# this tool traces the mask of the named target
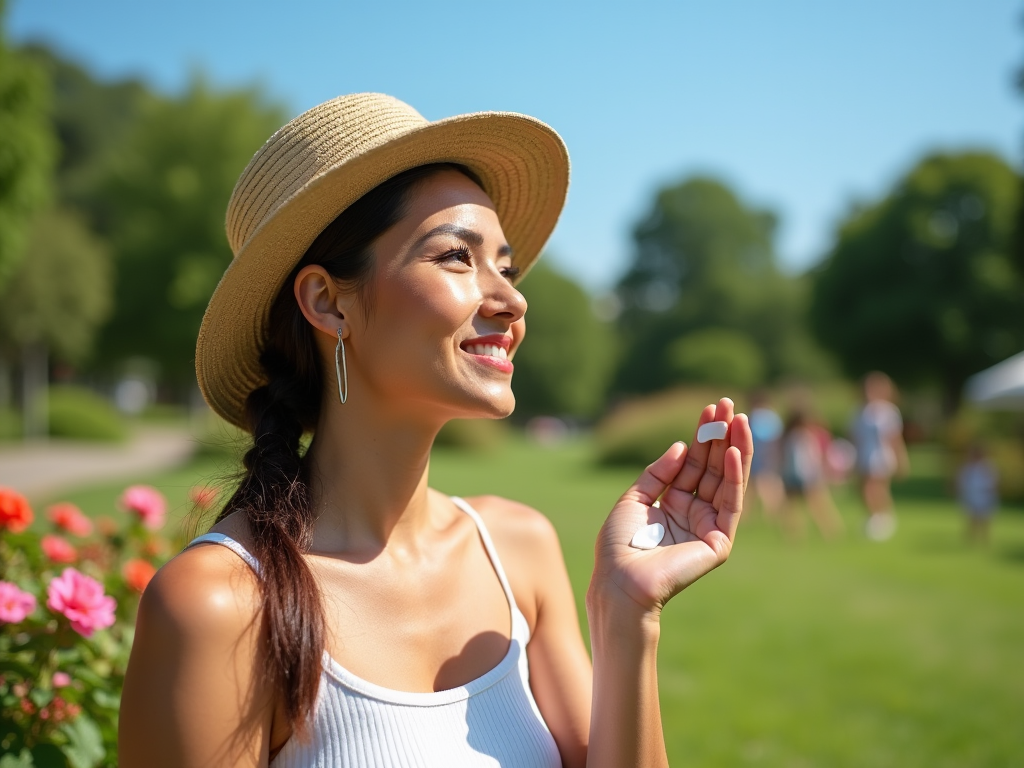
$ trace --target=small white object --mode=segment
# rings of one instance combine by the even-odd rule
[[[660,523],[654,523],[643,527],[635,533],[630,543],[630,546],[641,549],[652,549],[658,546],[665,536],[665,527]]]
[[[702,425],[697,432],[697,439],[698,443],[704,443],[713,440],[725,439],[728,429],[728,423],[724,421],[714,421]]]

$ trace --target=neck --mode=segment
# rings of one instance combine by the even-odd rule
[[[395,414],[385,405],[365,396],[358,403],[342,405],[335,401],[325,402],[314,440],[309,450],[311,494],[317,517],[311,551],[325,553],[374,553],[388,546],[415,550],[422,533],[431,525],[431,510],[428,486],[429,457],[434,438],[441,424],[418,423],[409,419],[408,414]]]

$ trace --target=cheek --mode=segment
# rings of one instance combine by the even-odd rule
[[[444,344],[444,339],[462,327],[473,314],[478,303],[478,298],[468,281],[458,279],[459,275],[440,273],[428,274],[429,279],[410,278],[387,280],[377,293],[374,324],[381,334],[391,337],[388,341],[407,348],[406,341],[413,342],[419,350],[430,350]]]

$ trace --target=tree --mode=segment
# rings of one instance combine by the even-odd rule
[[[33,214],[48,201],[56,144],[49,118],[50,93],[45,74],[36,66],[9,48],[0,28],[0,288],[15,270],[23,255],[28,227]],[[0,0],[0,23],[4,15],[4,0]]]
[[[648,392],[695,379],[692,364],[680,365],[680,348],[685,360],[697,359],[685,350],[689,335],[714,330],[721,333],[697,339],[702,360],[710,340],[729,338],[729,356],[739,349],[757,350],[761,361],[744,367],[743,380],[773,378],[790,372],[788,350],[814,348],[803,327],[804,294],[798,282],[781,274],[776,267],[773,242],[776,219],[772,213],[746,206],[729,188],[714,179],[696,177],[658,191],[651,209],[634,230],[635,251],[632,264],[616,290],[624,306],[619,321],[625,351],[616,378],[616,389],[627,392]]]
[[[966,377],[1024,348],[1024,266],[1012,257],[1011,241],[1019,199],[1019,181],[1016,173],[1000,158],[982,151],[928,156],[909,172],[884,199],[851,212],[839,228],[834,248],[815,274],[812,318],[820,341],[837,354],[848,374],[857,375],[877,368],[908,384],[939,383],[948,409],[956,406]]]
[[[97,327],[109,316],[111,308],[112,278],[109,255],[104,245],[95,238],[76,215],[67,211],[51,210],[36,217],[31,227],[25,256],[0,295],[0,351],[6,351],[5,357],[20,356],[23,381],[22,405],[26,437],[37,437],[46,434],[46,420],[42,408],[47,383],[50,356],[68,363],[80,363],[90,355]]]
[[[514,389],[517,402],[516,414],[518,418],[543,414],[582,417],[593,416],[602,405],[615,352],[614,329],[597,318],[592,310],[589,295],[578,285],[543,262],[533,268],[520,286],[528,303],[526,340],[515,357]]]
[[[100,351],[107,364],[135,355],[153,359],[161,365],[164,380],[188,386],[194,379],[193,357],[196,337],[208,299],[232,257],[224,232],[224,210],[238,175],[261,144],[285,120],[279,108],[266,103],[256,90],[215,93],[199,80],[178,99],[151,99],[142,105],[141,113],[116,156],[110,156],[94,190],[101,231],[112,245],[118,274],[114,316],[101,334]]]

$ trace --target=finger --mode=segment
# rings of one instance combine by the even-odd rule
[[[651,464],[646,467],[637,480],[619,500],[637,501],[648,506],[652,505],[662,494],[679,472],[687,454],[687,446],[681,441],[672,444],[665,453]]]
[[[692,494],[696,488],[705,469],[711,448],[710,443],[698,443],[695,437],[681,470],[673,482],[673,486],[687,493]],[[697,429],[704,424],[713,421],[715,417],[716,407],[713,403],[704,408],[698,420]]]
[[[727,440],[730,445],[735,446],[740,450],[743,468],[743,486],[745,491],[747,487],[753,455],[753,441],[748,418],[745,414],[740,413],[735,416],[729,430]],[[712,503],[715,509],[720,509],[724,485],[720,483]]]
[[[722,500],[717,519],[717,527],[733,541],[742,512],[744,495],[742,455],[740,449],[732,445],[726,452],[724,459],[724,476]]]
[[[745,491],[748,484],[754,450],[753,440],[748,418],[746,414],[737,414],[730,429],[730,444],[738,448],[741,454],[743,471],[743,487]]]
[[[723,464],[726,451],[730,445],[728,432],[724,440],[714,440],[710,442],[711,447],[707,461],[707,465],[698,485],[697,496],[705,501],[712,502],[723,477]],[[718,404],[716,410],[714,420],[719,421],[724,421],[730,424],[730,432],[734,409],[734,402],[728,398],[722,398]]]

